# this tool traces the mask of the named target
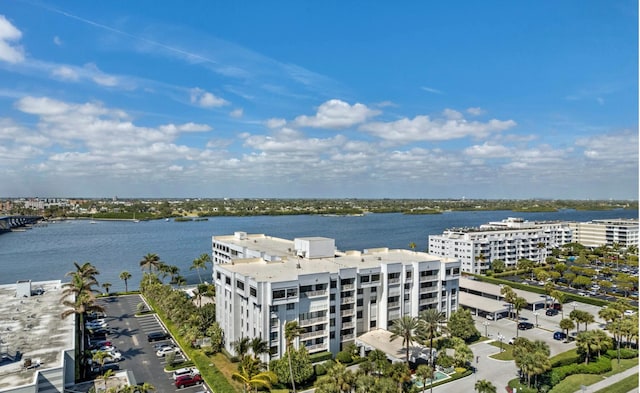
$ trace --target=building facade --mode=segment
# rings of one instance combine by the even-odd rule
[[[544,262],[550,249],[573,241],[572,232],[567,222],[531,222],[518,218],[510,218],[497,222],[491,222],[476,228],[467,228],[451,229],[444,231],[442,235],[429,235],[428,240],[428,249],[430,254],[457,259],[461,261],[462,271],[481,275],[491,268],[491,262],[497,259],[503,261],[506,267],[516,267],[519,259],[528,259],[536,263]]]
[[[597,247],[606,245],[611,246],[617,244],[623,247],[633,246],[638,247],[639,243],[639,221],[632,219],[624,219],[606,220],[595,220],[588,222],[573,222],[569,224],[574,234],[575,241],[589,247]]]
[[[296,238],[292,241],[274,237],[237,232],[229,236],[213,236],[212,241],[214,266],[213,277],[216,288],[217,321],[224,332],[224,346],[227,351],[234,353],[233,342],[243,337],[259,337],[269,343],[270,353],[263,356],[263,361],[280,358],[285,351],[284,325],[289,321],[296,321],[304,330],[298,338],[298,345],[303,346],[311,353],[329,351],[335,354],[361,334],[377,329],[389,329],[395,320],[405,315],[417,316],[419,312],[431,308],[437,308],[448,315],[458,308],[458,283],[460,275],[460,261],[453,259],[434,256],[426,253],[384,248],[341,252],[335,249],[335,240],[321,237]]]

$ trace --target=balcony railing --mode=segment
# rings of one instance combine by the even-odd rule
[[[342,335],[341,338],[342,341],[353,339],[356,336],[352,333],[350,334]]]
[[[353,315],[353,309],[349,309],[351,310],[341,310],[340,312],[340,316],[349,316]]]
[[[308,298],[317,297],[321,297],[326,296],[328,295],[328,291],[325,289],[326,290],[307,291],[302,294]]]
[[[346,298],[341,298],[340,304],[344,304],[351,303],[355,302],[355,297],[344,297]]]
[[[396,284],[400,283],[400,278],[389,278],[388,281],[389,284]]]
[[[321,343],[323,344],[317,344],[306,346],[305,346],[308,352],[313,352],[321,350],[326,350],[327,348],[327,344],[325,343]]]
[[[318,317],[316,318],[300,319],[299,323],[301,327],[302,326],[307,326],[320,323],[326,323],[326,317]]]
[[[432,275],[430,276],[421,276],[420,278],[420,282],[437,281],[438,279],[438,275]]]
[[[343,284],[342,286],[341,284],[341,289],[344,290],[354,289],[355,287],[355,285],[353,284]]]
[[[342,325],[342,329],[352,328],[356,325],[355,324],[352,320],[351,322],[343,322]]]
[[[325,336],[327,334],[327,330],[325,329],[321,330],[318,330],[310,332],[300,334],[300,339],[304,340],[306,339],[313,338],[321,336]]]
[[[392,302],[388,303],[388,308],[399,308],[400,306],[400,302]]]
[[[420,299],[419,301],[419,305],[423,305],[434,304],[438,302],[438,299],[436,298],[428,298],[426,299]]]

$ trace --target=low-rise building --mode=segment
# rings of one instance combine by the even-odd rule
[[[635,219],[603,219],[601,220],[593,220],[589,222],[571,222],[569,225],[574,234],[575,241],[589,247],[610,246],[617,244],[622,247],[626,247],[633,246],[638,247],[639,243],[639,220]]]
[[[291,240],[241,232],[226,236],[214,236],[212,240],[214,265],[213,278],[216,289],[216,319],[224,333],[224,346],[227,351],[234,353],[233,342],[244,337],[258,337],[268,342],[271,354],[262,356],[264,361],[281,357],[285,350],[284,326],[289,321],[296,321],[303,330],[298,339],[299,345],[304,345],[310,353],[329,351],[335,354],[346,344],[355,342],[356,337],[376,329],[389,329],[395,320],[405,315],[417,316],[420,311],[435,308],[449,314],[458,308],[458,282],[460,275],[460,262],[456,259],[440,257],[420,252],[382,248],[341,252],[336,249],[334,239],[319,237],[298,238]]]

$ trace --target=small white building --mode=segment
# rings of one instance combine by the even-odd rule
[[[242,337],[259,337],[269,343],[270,355],[263,355],[263,361],[280,358],[285,350],[284,326],[289,321],[296,320],[305,331],[297,338],[297,345],[304,345],[310,353],[328,351],[336,353],[346,344],[355,342],[356,337],[375,329],[389,329],[393,321],[404,315],[417,316],[420,311],[435,307],[448,315],[458,308],[458,283],[460,275],[460,262],[456,259],[440,257],[420,252],[382,248],[341,252],[335,249],[335,240],[321,237],[296,238],[292,241],[274,237],[237,232],[229,236],[214,236],[212,240],[214,265],[213,278],[216,288],[216,319],[224,333],[224,347],[233,354],[233,342]]]

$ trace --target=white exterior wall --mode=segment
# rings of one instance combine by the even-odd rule
[[[335,273],[321,273],[305,274],[302,269],[296,280],[280,281],[275,276],[268,281],[256,281],[250,277],[234,272],[232,263],[220,263],[214,265],[213,277],[216,288],[217,321],[224,332],[224,348],[233,354],[233,342],[242,337],[259,337],[268,342],[272,355],[263,355],[262,361],[279,358],[285,352],[284,327],[287,321],[297,320],[300,326],[307,330],[296,341],[295,346],[305,345],[310,353],[329,351],[335,354],[347,343],[353,342],[356,337],[371,330],[388,328],[391,321],[405,315],[417,316],[419,312],[429,308],[437,308],[449,315],[458,308],[458,281],[460,274],[460,262],[430,261],[383,263],[374,267],[342,267]],[[279,291],[284,291],[284,297],[274,297]],[[334,263],[330,261],[317,260],[312,263]],[[244,283],[244,288],[238,288],[238,282]]]

